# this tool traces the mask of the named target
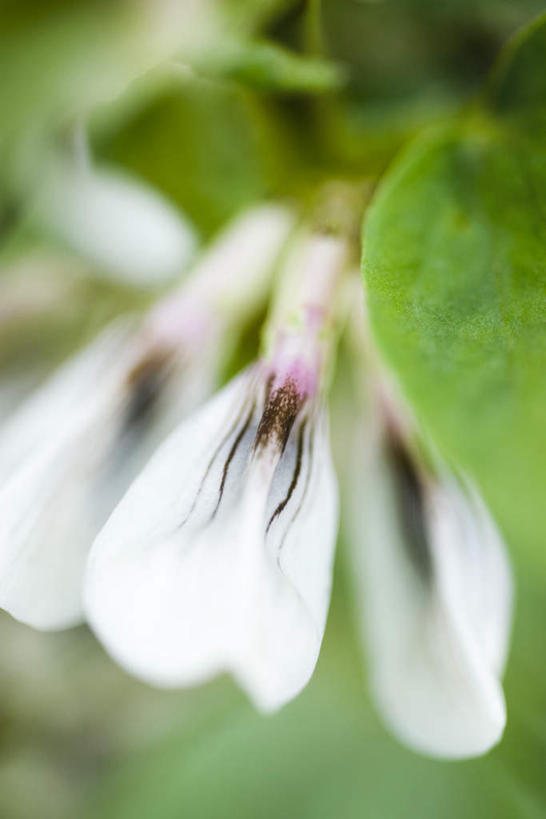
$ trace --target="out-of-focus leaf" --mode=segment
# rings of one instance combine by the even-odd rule
[[[291,819],[361,819],[362,815],[382,819],[460,819],[461,815],[471,819],[539,819],[540,815],[510,777],[500,777],[488,760],[451,766],[419,757],[398,746],[382,732],[362,701],[345,697],[340,689],[314,687],[313,693],[308,691],[281,712],[266,719],[245,709],[233,714],[196,741],[178,736],[122,766],[107,778],[88,815],[93,819],[177,819],[183,815],[198,819],[218,819],[225,816],[240,819],[278,819],[281,815]]]
[[[9,2],[2,10],[2,28],[0,32],[0,73],[4,80],[0,97],[0,179],[4,186],[20,191],[30,185],[48,140],[70,125],[74,119],[89,116],[96,105],[116,99],[138,78],[177,55],[189,63],[220,48],[225,38],[247,37],[283,4],[280,0],[269,0],[265,3],[213,0],[118,0],[112,2],[85,0],[75,3],[58,0],[50,4]]]
[[[337,89],[343,84],[345,77],[342,67],[326,60],[298,55],[272,43],[253,41],[246,43],[225,44],[219,51],[207,55],[203,62],[197,66],[204,74],[213,77],[233,79],[243,84],[260,90],[287,93],[307,93],[314,94]]]
[[[486,123],[473,119],[465,126],[420,140],[410,148],[385,181],[366,222],[364,264],[372,320],[378,339],[425,423],[446,453],[476,477],[515,550],[527,549],[544,571],[546,567],[543,526],[546,472],[546,161],[537,130],[525,141],[514,127],[504,129],[502,120]],[[543,49],[535,47],[541,30],[532,26],[528,38],[520,38],[520,53],[512,55],[513,71],[505,74],[506,86],[497,86],[498,99],[510,100],[513,117],[525,132],[530,99],[537,93],[536,73],[544,75]]]
[[[0,810],[2,815],[14,819],[25,819],[31,816],[39,816],[43,819],[69,819],[77,813],[77,789],[73,780],[57,767],[51,754],[44,753],[37,749],[14,751],[9,759],[0,770]],[[44,801],[43,793],[48,793],[48,798]],[[30,782],[34,783],[32,787],[28,787]]]
[[[200,819],[217,819],[225,817],[275,819],[282,815],[290,819],[363,819],[461,819],[541,819],[544,789],[541,761],[545,743],[536,726],[524,721],[540,707],[540,687],[546,671],[541,646],[541,630],[533,625],[543,604],[536,592],[527,594],[524,623],[518,622],[518,634],[523,639],[510,675],[510,716],[507,739],[489,755],[481,759],[449,764],[416,755],[389,737],[369,707],[362,682],[357,643],[351,624],[344,585],[338,572],[330,617],[318,667],[308,687],[296,700],[274,715],[260,716],[240,700],[215,721],[204,720],[185,734],[174,731],[152,747],[107,767],[88,803],[88,819],[179,819],[180,815]],[[523,660],[534,657],[532,675]]]
[[[48,251],[42,246],[36,246],[33,250],[19,255],[0,269],[0,381],[7,375],[45,373],[73,351],[79,345],[93,337],[105,323],[125,311],[142,311],[150,301],[150,296],[127,286],[112,283],[95,275],[70,255]]]
[[[223,87],[206,80],[196,81],[190,77],[176,89],[146,109],[102,148],[108,158],[122,163],[175,201],[205,235],[211,235],[234,212],[271,192],[275,193],[274,184],[277,145],[264,144],[264,134],[252,99],[237,89]]]
[[[440,3],[433,0],[390,0],[386,2],[355,2],[351,0],[321,0],[323,31],[329,55],[351,66],[353,83],[365,106],[371,98],[391,105],[404,104],[417,96],[431,99],[438,95],[440,99],[449,96],[456,101],[479,87],[506,38],[519,26],[527,24],[532,17],[542,11],[544,6],[542,0],[520,0],[516,3],[505,0],[446,0]]]
[[[503,51],[487,85],[484,100],[486,106],[493,114],[507,119],[510,125],[526,139],[546,142],[546,13],[528,27],[517,34]]]
[[[366,222],[364,262],[372,320],[380,343],[424,421],[446,453],[475,475],[516,549],[526,544],[545,565],[542,525],[546,466],[546,377],[546,221],[546,164],[538,157],[521,151],[502,140],[449,136],[415,145],[387,179]]]

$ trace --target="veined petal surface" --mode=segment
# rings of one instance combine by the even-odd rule
[[[33,395],[29,397],[0,431],[0,605],[21,621],[40,629],[58,629],[73,625],[82,619],[82,581],[87,554],[95,536],[124,492],[156,446],[187,411],[186,399],[193,400],[197,397],[186,390],[194,380],[184,378],[185,372],[170,371],[164,389],[153,380],[159,373],[154,363],[147,367],[146,350],[134,324],[121,321],[106,328],[92,344],[79,353]]]
[[[129,671],[159,686],[191,685],[226,670],[236,677],[258,707],[270,711],[297,694],[312,675],[322,638],[329,599],[332,560],[337,526],[337,492],[329,452],[327,422],[319,403],[306,408],[295,420],[276,465],[271,463],[269,448],[258,455],[255,445],[264,411],[260,372],[256,366],[243,373],[168,438],[126,495],[98,537],[90,555],[85,590],[85,606],[90,623],[113,657]]]
[[[358,593],[362,601],[362,626],[367,639],[372,691],[381,713],[395,734],[415,749],[434,756],[459,759],[485,753],[500,740],[505,724],[506,709],[500,680],[508,643],[512,596],[510,573],[502,540],[486,508],[475,492],[446,473],[430,482],[412,471],[409,461],[402,463],[389,442],[379,435],[368,451],[364,475],[354,499],[352,518],[352,537]]]

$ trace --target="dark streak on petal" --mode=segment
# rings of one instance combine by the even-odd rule
[[[224,446],[237,429],[243,417],[248,406],[248,397],[246,397],[228,431],[215,449],[204,473],[192,504],[186,516],[180,523],[178,528],[182,528],[187,522],[194,511],[206,481],[209,475],[213,465]],[[247,426],[251,419],[254,412],[255,403],[254,400],[243,424],[243,427]],[[213,517],[216,512],[216,508],[213,515]]]
[[[432,565],[425,520],[424,497],[422,482],[411,457],[404,445],[399,439],[391,436],[387,442],[387,455],[393,467],[398,512],[401,518],[404,535],[404,542],[407,543],[409,556],[418,573],[427,581],[432,577]]]
[[[230,466],[240,444],[250,425],[255,409],[255,403],[253,403],[245,421],[238,434],[234,442],[224,465],[217,503],[211,517],[212,520],[215,516],[221,503]]]
[[[309,463],[305,479],[304,488],[299,502],[286,529],[278,549],[277,562],[280,569],[280,555],[285,543],[286,537],[288,532],[298,517],[304,505],[308,492],[310,484],[314,461],[314,449],[313,444],[315,424],[313,423],[309,425],[308,439],[307,444],[309,451],[308,463]]]
[[[291,379],[287,379],[283,385],[266,396],[266,404],[258,428],[254,444],[255,451],[261,448],[265,448],[270,444],[277,446],[282,454],[283,453],[295,420],[302,406],[304,399],[299,392],[295,384]]]
[[[143,425],[150,417],[153,411],[162,386],[166,378],[170,357],[164,352],[157,351],[145,358],[135,366],[128,376],[127,381],[130,396],[124,424],[126,430]]]
[[[270,374],[266,381],[264,392],[264,405],[267,405],[270,399],[272,387],[274,382],[274,374]]]
[[[298,481],[300,475],[302,460],[303,444],[305,429],[305,424],[302,423],[298,432],[298,436],[296,461],[290,485],[284,499],[279,503],[271,516],[266,529],[266,535],[269,530],[273,522],[282,512],[290,500]]]

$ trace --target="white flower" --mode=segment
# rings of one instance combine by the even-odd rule
[[[352,492],[352,541],[358,599],[362,600],[361,621],[368,648],[372,692],[380,710],[395,735],[419,751],[439,757],[460,758],[482,754],[501,739],[506,717],[501,681],[509,635],[512,591],[510,573],[501,537],[477,492],[441,466],[433,471],[418,463],[407,442],[407,432],[393,420],[392,406],[369,422],[360,446],[354,441],[359,460],[357,485]]]
[[[328,344],[323,334],[333,307],[331,287],[345,262],[345,243],[333,237],[314,236],[297,247],[303,286],[293,315],[272,332],[274,354],[244,372],[168,438],[126,494],[93,545],[85,583],[85,609],[90,624],[115,659],[129,671],[159,686],[191,685],[224,671],[232,673],[260,709],[277,708],[301,691],[313,672],[325,627],[337,526],[337,489],[330,456],[327,421],[321,384]],[[318,249],[329,263],[316,266]]]
[[[230,246],[234,234],[244,235],[239,256],[234,252],[226,259],[214,249],[203,258],[195,273],[181,289],[158,305],[144,320],[119,321],[106,328],[94,342],[68,362],[45,385],[28,398],[0,430],[0,605],[17,618],[40,629],[68,627],[82,619],[82,576],[91,543],[119,499],[162,439],[211,392],[228,343],[222,338],[233,317],[223,312],[218,300],[232,287],[239,287],[241,271],[248,273],[249,256],[253,256],[257,278],[265,279],[292,223],[284,209],[265,206],[240,217],[219,241],[220,247]],[[264,257],[256,259],[252,230],[256,229]],[[214,265],[207,267],[208,256],[221,260],[222,277]]]
[[[327,421],[321,401],[306,394],[301,375],[268,371],[261,363],[234,380],[202,410],[172,434],[133,485],[95,542],[90,558],[85,594],[87,618],[112,655],[128,670],[153,683],[166,686],[194,684],[222,671],[232,672],[259,707],[266,709],[276,708],[298,693],[313,672],[324,629],[330,593],[331,570],[337,525],[337,494],[329,451]]]
[[[36,202],[35,217],[43,226],[75,251],[91,260],[105,273],[140,286],[163,284],[181,273],[187,265],[196,250],[196,235],[190,223],[162,196],[144,183],[114,170],[94,167],[85,163],[61,161],[55,163],[46,178]]]
[[[112,485],[135,456],[128,444],[136,425],[142,420],[151,379],[161,373],[161,361],[150,358],[147,372],[145,348],[140,346],[136,329],[130,324],[120,323],[108,328],[91,345],[69,362],[51,379],[25,402],[2,428],[0,438],[0,604],[17,618],[40,628],[62,628],[81,619],[81,578],[86,555],[95,533],[106,518]]]

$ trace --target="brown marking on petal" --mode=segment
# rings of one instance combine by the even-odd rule
[[[271,516],[266,529],[266,535],[269,530],[273,522],[283,511],[289,502],[297,485],[301,470],[303,449],[303,444],[305,428],[305,424],[302,423],[299,430],[298,437],[296,459],[293,475],[287,492],[283,500],[279,503]]]
[[[129,399],[126,416],[125,424],[127,428],[136,426],[146,421],[152,412],[173,358],[166,350],[156,349],[151,351],[136,364],[128,374],[126,382],[129,392]]]
[[[295,382],[291,379],[287,379],[281,386],[269,392],[258,428],[254,444],[254,450],[263,449],[271,445],[278,448],[282,454],[284,450],[293,425],[305,399],[298,390]]]
[[[223,497],[225,486],[231,463],[243,438],[247,432],[254,414],[255,405],[253,402],[246,419],[236,437],[223,467],[222,475],[218,498],[213,514],[211,519],[215,517]]]
[[[185,517],[179,524],[177,528],[181,528],[186,525],[194,511],[213,466],[221,451],[237,429],[243,418],[248,405],[248,397],[246,397],[236,416],[234,421],[214,451],[208,463],[199,485],[191,506]],[[254,410],[254,403],[252,403],[250,410],[243,422],[243,426],[245,429],[251,420]],[[212,517],[215,515],[221,499],[216,504]],[[237,435],[239,443],[243,436]],[[233,452],[232,458],[235,453]]]
[[[403,443],[398,436],[390,436],[387,440],[387,455],[393,467],[397,505],[403,528],[404,540],[408,547],[408,553],[411,561],[423,579],[428,580],[432,577],[432,564],[425,518],[425,501],[423,484],[412,458]]]
[[[307,439],[308,458],[307,459],[307,470],[303,490],[297,506],[288,524],[285,529],[283,536],[278,548],[277,557],[277,565],[282,572],[281,559],[281,553],[285,543],[288,533],[300,514],[307,499],[313,473],[315,454],[313,445],[315,429],[315,422],[313,419],[309,424],[309,429]]]
[[[270,373],[267,378],[264,389],[264,403],[266,406],[269,401],[271,394],[272,388],[274,383],[275,377],[274,373]]]

